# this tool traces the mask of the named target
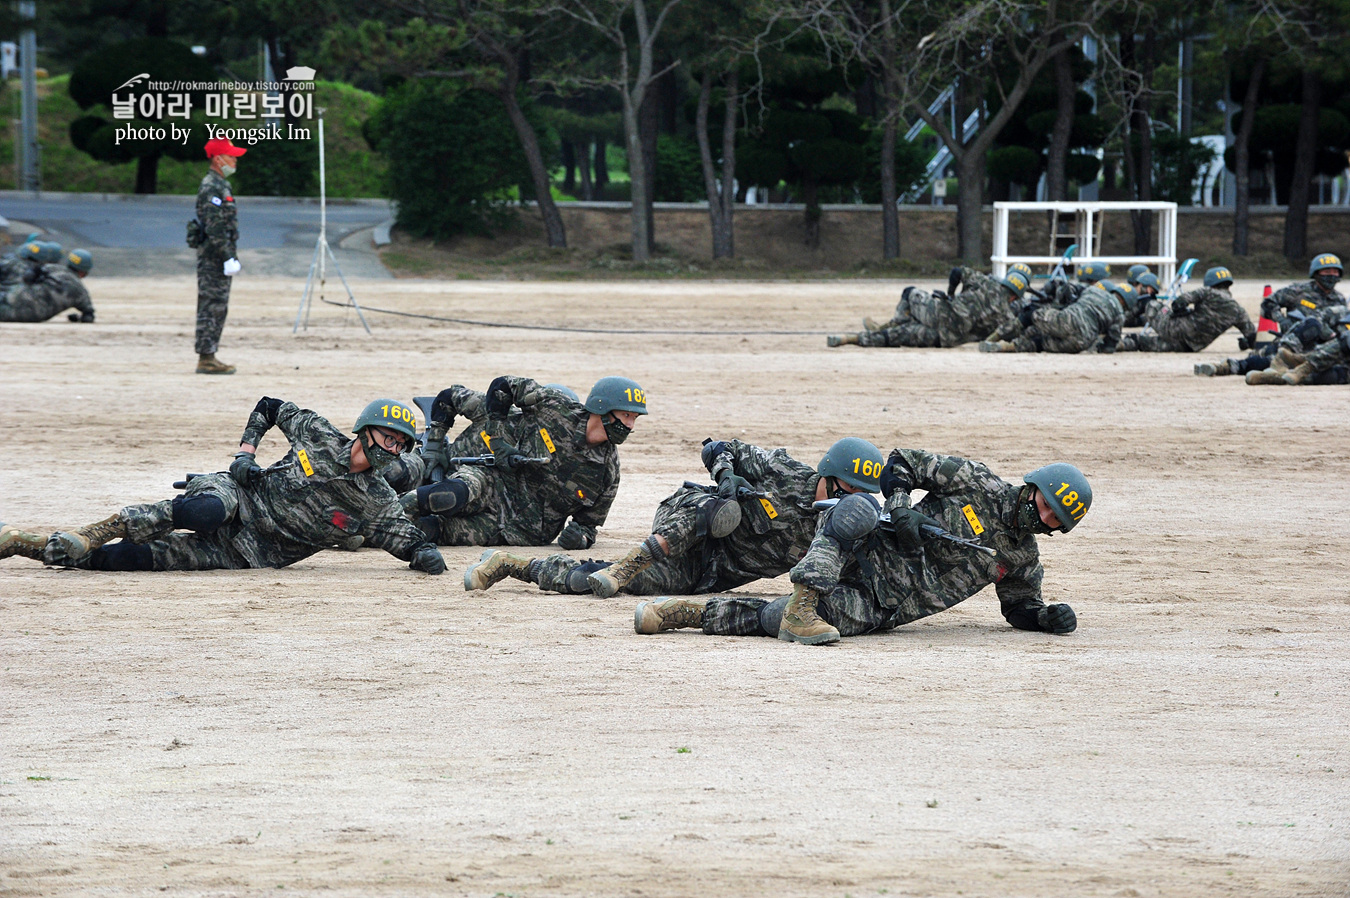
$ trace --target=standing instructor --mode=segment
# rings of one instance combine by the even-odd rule
[[[210,161],[210,169],[201,182],[196,203],[196,233],[189,227],[189,244],[197,249],[198,301],[195,346],[199,358],[196,370],[198,374],[233,374],[237,369],[218,360],[215,355],[228,311],[231,278],[241,269],[235,252],[238,235],[236,207],[228,177],[236,171],[236,159],[247,151],[234,146],[228,138],[216,138],[206,141],[205,152]]]

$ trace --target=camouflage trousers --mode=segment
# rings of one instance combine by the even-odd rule
[[[963,335],[953,321],[950,300],[945,296],[911,287],[905,289],[898,304],[893,318],[876,331],[865,331],[858,334],[858,345],[874,347],[925,347],[952,346],[963,342]]]
[[[655,562],[621,590],[632,595],[689,595],[729,590],[757,579],[739,570],[732,564],[724,542],[707,536],[704,509],[715,498],[706,491],[683,487],[661,503],[654,517],[652,532],[665,538],[669,546],[668,557]],[[568,593],[567,577],[579,564],[591,564],[593,570],[609,564],[579,561],[565,554],[554,554],[540,560],[536,566],[540,590]]]
[[[217,351],[228,311],[228,304],[232,278],[223,275],[223,262],[205,253],[200,253],[197,265],[198,299],[195,339],[195,350],[200,355],[211,355]]]
[[[1101,335],[1095,320],[1083,315],[1071,306],[1063,309],[1041,308],[1036,310],[1033,325],[1012,341],[1017,352],[1046,352],[1072,354],[1080,353],[1091,349],[1099,343]]]
[[[127,525],[129,542],[146,546],[151,551],[154,571],[230,569],[245,569],[251,567],[249,561],[233,547],[232,538],[241,525],[238,518],[238,487],[227,473],[198,476],[190,481],[184,494],[188,497],[211,496],[220,500],[225,510],[225,523],[214,531],[203,533],[173,531],[173,500],[127,506],[119,512]],[[81,563],[81,567],[99,566],[94,552]]]
[[[3,297],[0,297],[0,322],[15,322],[34,323],[47,320],[50,316],[41,317],[41,310],[33,304],[20,301],[12,303]]]
[[[465,483],[469,493],[467,501],[451,515],[427,515],[416,522],[431,540],[442,546],[467,545],[489,546],[502,545],[535,546],[548,544],[557,538],[561,528],[545,525],[537,505],[528,494],[504,488],[503,479],[486,473],[490,469],[465,466],[454,473],[453,477]]]
[[[709,599],[702,618],[702,631],[708,635],[749,636],[777,636],[777,622],[789,597],[785,596],[772,600],[740,595],[716,595]],[[884,607],[874,601],[868,593],[851,585],[839,584],[817,603],[817,612],[821,618],[836,628],[842,636],[854,636],[893,629],[898,625],[897,609]]]

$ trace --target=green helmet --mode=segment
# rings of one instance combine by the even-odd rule
[[[1012,292],[1015,298],[1020,298],[1029,285],[1029,277],[1019,270],[1011,270],[999,282]]]
[[[1039,468],[1024,476],[1024,482],[1036,486],[1061,523],[1060,532],[1069,532],[1085,516],[1092,503],[1092,489],[1086,478],[1078,468],[1067,463],[1057,462]]]
[[[1075,271],[1076,278],[1083,283],[1094,283],[1110,276],[1110,265],[1100,261],[1089,261],[1077,264]]]
[[[617,410],[632,412],[641,415],[648,414],[645,398],[645,391],[633,380],[619,376],[607,376],[596,382],[589,393],[584,405],[588,412],[601,415]]]
[[[367,427],[378,426],[403,434],[411,440],[416,438],[417,417],[412,407],[400,401],[389,399],[378,399],[369,403],[357,418],[353,430],[358,433]]]
[[[1336,270],[1338,276],[1343,275],[1343,268],[1340,258],[1334,254],[1324,253],[1314,257],[1310,263],[1309,272],[1309,278],[1313,277],[1319,270],[1330,268]]]
[[[1229,269],[1222,266],[1209,269],[1205,272],[1203,283],[1205,287],[1210,288],[1226,287],[1231,286],[1233,282],[1233,278]]]
[[[823,477],[831,477],[870,493],[880,492],[880,475],[885,463],[881,451],[870,442],[856,437],[846,437],[833,444],[818,464],[816,472]]]
[[[15,252],[16,258],[25,261],[36,264],[42,264],[43,250],[40,242],[30,240],[21,245]]]
[[[1145,272],[1139,276],[1135,282],[1136,289],[1144,287],[1151,287],[1156,293],[1160,291],[1160,283],[1156,275],[1151,272]]]
[[[63,249],[59,243],[47,241],[38,241],[37,244],[40,248],[40,261],[45,264],[62,261],[64,257],[64,253]]]
[[[1141,276],[1149,272],[1148,266],[1141,264],[1136,264],[1131,266],[1128,270],[1127,282],[1132,285],[1137,285]]]
[[[1033,273],[1031,268],[1027,263],[1021,262],[1015,262],[1010,265],[1008,270],[1020,272],[1024,275],[1029,284],[1032,279]]]
[[[66,254],[66,264],[71,270],[80,274],[88,274],[92,267],[92,255],[88,250],[82,249],[75,249]]]
[[[1120,300],[1127,312],[1133,313],[1139,300],[1139,295],[1133,286],[1127,283],[1115,283],[1104,280],[1101,285],[1110,293],[1114,293]]]

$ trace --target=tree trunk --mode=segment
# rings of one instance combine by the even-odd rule
[[[895,173],[895,151],[898,114],[892,94],[888,93],[885,104],[886,110],[881,143],[880,176],[883,234],[883,258],[888,260],[900,258],[900,240],[897,201],[897,189]]]
[[[594,199],[594,191],[591,173],[591,156],[590,145],[587,143],[582,145],[580,152],[576,153],[580,185],[581,200],[589,201]]]
[[[649,252],[655,252],[654,201],[660,107],[652,89],[659,82],[653,81],[640,108],[639,119],[642,152],[640,158],[641,164],[645,170],[647,187],[645,199],[644,212],[646,216]]]
[[[137,157],[137,165],[135,189],[135,194],[155,194],[157,190],[157,168],[160,158],[160,154],[156,153]]]
[[[712,240],[712,254],[714,259],[729,258],[733,256],[732,214],[734,206],[734,153],[735,101],[737,86],[737,76],[734,70],[729,75],[723,129],[723,178],[719,189],[708,131],[708,117],[713,76],[711,71],[705,70],[701,81],[696,116],[696,130],[706,194],[708,202]]]
[[[551,194],[551,183],[535,131],[525,116],[516,95],[515,78],[510,73],[503,79],[499,94],[507,110],[508,115],[520,141],[528,163],[539,209],[546,229],[548,247],[566,248],[565,229],[558,209]]]
[[[564,169],[564,177],[561,189],[566,194],[576,195],[576,182],[577,156],[574,144],[565,139],[560,142],[561,161]]]
[[[595,198],[603,198],[603,193],[606,186],[610,181],[607,164],[607,140],[603,137],[596,137],[593,154],[594,182],[594,188]]]
[[[1307,257],[1307,232],[1310,192],[1316,160],[1319,110],[1321,99],[1321,77],[1315,69],[1307,67],[1302,70],[1302,105],[1295,151],[1295,163],[1291,179],[1285,223],[1283,255],[1292,262],[1299,263]]]
[[[820,222],[822,214],[818,201],[818,186],[813,178],[807,177],[803,182],[803,198],[805,205],[804,222],[805,226],[804,235],[804,245],[810,249],[818,249],[820,240]]]
[[[650,257],[647,209],[647,195],[648,185],[643,157],[643,149],[638,120],[640,109],[634,105],[634,101],[628,91],[623,91],[623,120],[630,178],[631,228],[631,249],[633,262],[647,262]]]
[[[958,244],[960,257],[971,266],[983,266],[982,229],[983,182],[986,168],[986,153],[983,149],[978,151],[968,147],[958,162],[959,193],[958,198]]]
[[[1151,88],[1156,60],[1156,32],[1151,26],[1145,34],[1141,67],[1139,73],[1142,88],[1133,101],[1132,121],[1131,126],[1138,139],[1137,158],[1135,162],[1135,199],[1142,202],[1152,201],[1153,164],[1151,130],[1151,104],[1148,92]],[[1134,252],[1138,255],[1151,255],[1152,213],[1146,210],[1131,212],[1134,235]]]
[[[1242,121],[1235,139],[1234,152],[1235,160],[1235,206],[1232,250],[1235,255],[1246,257],[1249,251],[1250,197],[1250,139],[1253,129],[1260,86],[1268,60],[1264,56],[1257,59],[1251,68],[1242,106]]]
[[[1054,57],[1054,70],[1057,98],[1056,117],[1049,143],[1046,176],[1046,201],[1064,201],[1068,199],[1067,158],[1074,119],[1074,108],[1077,90],[1072,71],[1072,48],[1067,48]]]

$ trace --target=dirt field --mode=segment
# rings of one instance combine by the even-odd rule
[[[697,446],[708,435],[784,447],[811,463],[840,434],[972,456],[1012,479],[1051,459],[1075,462],[1094,482],[1095,506],[1073,534],[1042,540],[1048,598],[1073,603],[1081,626],[1067,638],[1011,630],[991,591],[902,631],[821,648],[683,632],[640,638],[632,632],[633,601],[550,596],[516,584],[466,595],[459,575],[477,550],[446,549],[450,572],[434,580],[377,551],[329,552],[282,571],[114,575],[47,569],[20,557],[0,564],[0,895],[290,894],[992,896],[1346,895],[1350,890],[1350,534],[1350,431],[1345,388],[1259,388],[1190,374],[1194,356],[1004,356],[961,350],[826,350],[821,335],[890,311],[897,284],[364,282],[353,285],[368,306],[511,322],[665,329],[806,331],[810,334],[639,337],[493,329],[373,315],[370,337],[343,310],[319,305],[308,333],[290,335],[301,283],[240,278],[220,355],[242,373],[218,380],[192,374],[193,284],[187,279],[91,280],[99,324],[0,325],[0,518],[39,529],[84,524],[131,502],[166,498],[183,472],[223,469],[258,396],[284,396],[347,425],[370,397],[418,395],[511,372],[585,389],[605,373],[632,375],[648,390],[651,412],[623,448],[623,487],[594,555],[613,558],[646,533],[657,500],[700,469]],[[274,431],[258,454],[271,462],[285,447]],[[1254,309],[1260,284],[1243,282],[1236,293]],[[786,578],[748,589],[768,596],[786,592]],[[1205,355],[1236,354],[1232,331]]]

